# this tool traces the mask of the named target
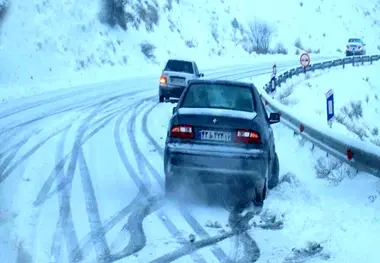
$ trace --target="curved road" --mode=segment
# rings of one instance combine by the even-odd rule
[[[0,262],[133,262],[171,262],[178,259],[196,262],[255,262],[260,256],[260,250],[251,235],[246,232],[251,214],[234,222],[235,215],[224,209],[211,207],[205,212],[198,206],[167,203],[162,199],[164,182],[162,158],[166,127],[173,104],[157,104],[157,80],[136,79],[103,84],[71,91],[46,94],[13,102],[0,107],[0,218],[0,233],[6,245],[0,248]],[[210,78],[238,79],[271,73],[271,65],[247,69],[248,66],[214,70],[204,73]],[[204,226],[206,221],[219,221],[220,227],[212,228]],[[279,71],[294,65],[294,61],[277,66]],[[189,242],[189,234],[195,234],[195,242]]]

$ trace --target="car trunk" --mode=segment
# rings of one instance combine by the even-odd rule
[[[164,75],[167,75],[168,77],[168,84],[174,85],[185,86],[186,86],[187,82],[190,78],[190,77],[189,73],[180,72],[170,71],[164,71]]]
[[[228,145],[232,144],[236,144],[235,139],[237,130],[255,130],[259,127],[254,120],[256,116],[256,112],[246,112],[229,110],[209,109],[200,109],[180,108],[178,111],[178,124],[188,125],[192,125],[195,135],[195,140],[197,143],[218,144]]]

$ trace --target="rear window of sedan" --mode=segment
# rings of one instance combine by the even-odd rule
[[[188,90],[183,99],[181,107],[190,108],[208,108],[225,109],[242,111],[249,112],[254,112],[255,108],[253,94],[250,88],[242,86],[219,84],[193,84],[189,86]]]
[[[169,60],[166,65],[164,70],[167,71],[182,72],[191,74],[195,74],[194,73],[192,62],[187,61],[175,60]]]

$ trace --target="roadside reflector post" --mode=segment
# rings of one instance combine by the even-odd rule
[[[350,149],[348,149],[347,152],[347,159],[351,161],[353,158],[353,151]]]
[[[326,104],[327,122],[329,127],[332,128],[332,124],[335,117],[334,108],[334,93],[332,89],[331,89],[327,92],[326,93]]]

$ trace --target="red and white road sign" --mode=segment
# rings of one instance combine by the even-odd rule
[[[310,57],[307,53],[303,53],[300,57],[300,63],[302,67],[306,67],[310,65]]]

